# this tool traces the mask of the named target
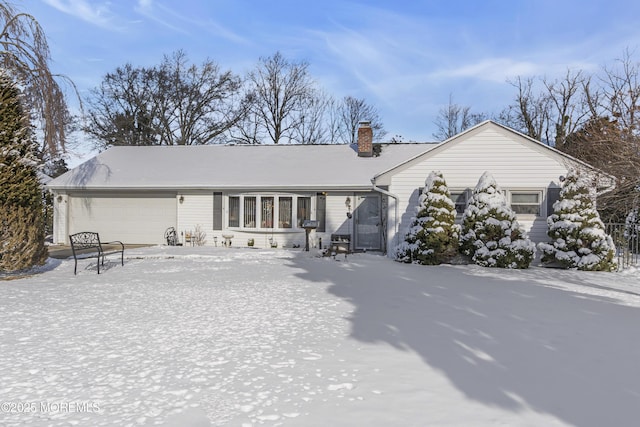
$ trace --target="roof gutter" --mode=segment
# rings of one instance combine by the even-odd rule
[[[392,198],[395,200],[394,207],[395,205],[394,224],[394,238],[393,247],[397,246],[399,218],[399,196],[381,188],[376,185],[375,181],[375,177],[371,179],[372,186],[372,190]],[[387,248],[385,248],[385,252],[387,252]]]

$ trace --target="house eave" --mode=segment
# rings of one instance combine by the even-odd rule
[[[459,141],[479,131],[483,128],[493,125],[505,132],[514,134],[537,147],[542,149],[559,160],[562,159],[589,170],[608,181],[615,187],[616,178],[602,171],[583,161],[561,151],[553,147],[547,145],[511,128],[491,120],[486,120],[446,140],[441,142],[431,150],[417,155],[395,166],[376,174],[372,179],[379,185],[389,184],[392,175],[401,168],[414,162],[423,159],[436,155],[456,141]],[[609,185],[610,189],[606,191],[611,191],[611,185]]]
[[[76,186],[61,186],[47,187],[53,192],[72,192],[95,191],[127,192],[132,191],[205,191],[210,190],[233,191],[286,191],[290,192],[301,191],[371,191],[371,184],[345,185],[326,185],[318,184],[316,185],[298,185],[294,186],[282,185],[167,185],[159,186],[155,185],[143,186],[84,186],[80,187]]]

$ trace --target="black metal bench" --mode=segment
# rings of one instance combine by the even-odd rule
[[[121,241],[101,242],[98,233],[94,232],[79,232],[69,236],[72,251],[75,263],[74,270],[74,275],[77,274],[77,265],[79,257],[83,258],[97,258],[97,273],[100,274],[100,265],[104,265],[104,260],[106,255],[120,253],[122,267],[124,264],[124,245]]]
[[[351,236],[347,234],[331,234],[331,241],[329,250],[329,254],[333,255],[334,259],[337,253],[344,253],[346,259],[348,254],[352,252],[350,247],[351,243]]]

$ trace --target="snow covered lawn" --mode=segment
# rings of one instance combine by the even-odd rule
[[[124,268],[114,263],[99,276],[88,266],[96,260],[81,261],[78,276],[73,276],[73,261],[52,261],[50,271],[20,280],[0,281],[0,426],[124,426],[131,425],[216,426],[332,426],[636,426],[640,417],[640,272],[592,273],[534,268],[527,270],[500,270],[471,266],[428,267],[402,264],[371,254],[360,254],[336,261],[300,251],[209,248],[153,248],[127,250]]]

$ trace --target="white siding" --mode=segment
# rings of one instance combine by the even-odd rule
[[[441,171],[450,189],[473,189],[481,175],[486,171],[491,172],[499,185],[505,190],[542,190],[541,217],[528,216],[519,219],[523,227],[534,241],[544,240],[546,236],[546,187],[559,185],[559,176],[567,174],[567,167],[559,156],[520,137],[495,128],[486,128],[478,132],[451,142],[439,150],[425,156],[423,161],[418,160],[401,167],[391,177],[389,191],[399,196],[400,218],[398,238],[404,235],[414,213],[418,195],[418,188],[423,187],[425,179],[432,170]],[[394,212],[390,211],[390,220],[389,253],[397,242],[392,236]]]
[[[356,198],[354,193],[348,193],[329,193],[327,196],[326,211],[326,232],[330,239],[330,234],[352,234],[353,228],[352,220],[348,219],[347,214],[346,200],[348,196],[351,201],[351,213],[355,208]]]
[[[53,232],[53,242],[56,244],[65,244],[68,239],[68,226],[67,222],[68,214],[68,196],[65,194],[54,194],[53,201],[54,205]]]
[[[205,238],[207,245],[213,245],[213,191],[189,193],[180,193],[177,197],[177,222],[176,229],[180,242],[185,243],[185,234],[195,231],[197,226],[200,226],[201,231],[207,234]],[[182,202],[179,201],[182,197]]]
[[[194,230],[196,225],[200,224],[203,231],[207,233],[207,245],[215,245],[214,237],[216,237],[218,246],[224,241],[223,234],[233,234],[232,246],[246,247],[248,239],[254,239],[255,248],[269,247],[272,240],[276,241],[279,247],[291,247],[298,244],[301,248],[305,246],[305,231],[297,228],[275,230],[243,229],[239,228],[229,229],[228,224],[228,196],[233,195],[246,195],[261,194],[267,196],[294,196],[293,204],[294,216],[296,208],[295,196],[311,197],[311,219],[317,219],[316,192],[271,193],[229,192],[223,193],[223,230],[212,231],[213,191],[209,193],[183,194],[184,200],[182,204],[178,203],[178,233],[186,231]],[[323,247],[327,247],[330,241],[331,234],[353,234],[353,225],[347,217],[346,198],[350,197],[353,211],[358,200],[353,192],[331,192],[326,195],[326,213],[325,232],[312,231],[310,237],[310,245],[318,248],[321,238]]]
[[[311,218],[316,219],[316,209],[315,192],[288,192],[284,193],[274,192],[257,192],[243,191],[223,192],[222,200],[223,214],[223,230],[213,230],[213,194],[215,190],[196,192],[185,192],[178,195],[178,222],[177,230],[181,242],[186,244],[184,237],[185,233],[195,231],[196,226],[200,225],[201,230],[206,233],[206,246],[216,245],[221,246],[225,240],[223,235],[232,235],[232,247],[246,247],[249,239],[254,239],[254,247],[261,248],[268,248],[274,241],[280,248],[296,246],[304,247],[305,241],[305,231],[297,228],[296,210],[297,206],[297,197],[311,197]],[[228,200],[229,196],[282,197],[292,197],[292,218],[295,224],[289,229],[276,229],[228,228]],[[312,232],[310,241],[312,246],[317,246],[319,238],[324,238],[324,234]],[[277,224],[278,218],[274,212],[274,220]],[[243,204],[241,202],[241,211],[240,215],[242,219]],[[179,202],[181,195],[184,199],[181,203]],[[260,207],[258,202],[257,211]]]
[[[69,197],[69,234],[85,231],[94,231],[99,233],[101,240],[107,241],[114,240],[119,240],[127,244],[159,244],[164,243],[164,234],[166,229],[176,225],[176,200],[175,195],[163,194],[142,194],[138,193],[122,194],[73,196]]]

